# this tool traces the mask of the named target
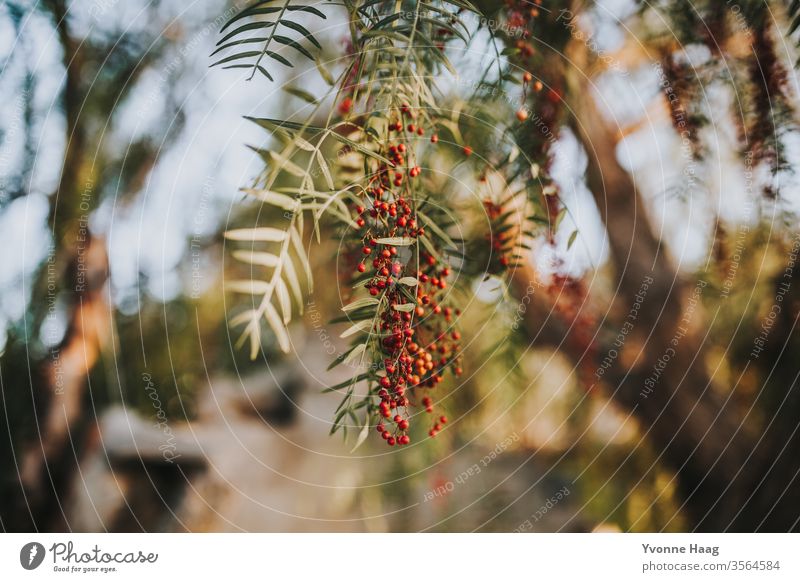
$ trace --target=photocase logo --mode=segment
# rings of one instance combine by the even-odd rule
[[[40,566],[45,557],[45,549],[43,545],[37,542],[30,542],[23,546],[20,552],[20,562],[23,568],[27,570],[33,570]]]

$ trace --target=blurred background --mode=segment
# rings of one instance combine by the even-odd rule
[[[735,124],[714,113],[732,106],[737,93],[709,78],[698,117],[706,117],[707,155],[686,154],[685,143],[675,134],[656,59],[636,47],[662,25],[641,17],[634,1],[598,1],[581,23],[616,65],[596,74],[596,100],[620,130],[606,150],[617,153],[618,169],[634,176],[653,240],[659,240],[686,292],[670,323],[686,318],[696,357],[677,366],[685,375],[700,367],[699,376],[662,381],[667,395],[710,391],[722,406],[697,419],[690,399],[664,416],[638,396],[655,367],[640,368],[638,395],[627,400],[612,390],[591,389],[558,341],[534,341],[513,304],[501,305],[492,286],[478,287],[463,317],[462,328],[475,336],[467,349],[465,378],[444,404],[452,423],[441,436],[398,452],[368,441],[356,451],[338,435],[327,436],[338,397],[321,390],[347,377],[327,369],[343,326],[329,324],[341,305],[336,272],[330,268],[336,244],[322,244],[310,253],[318,286],[291,332],[296,355],[282,356],[270,336],[264,336],[264,357],[251,361],[227,323],[232,307],[221,286],[231,266],[220,233],[258,211],[238,192],[263,169],[263,160],[246,145],[268,146],[270,136],[242,116],[286,118],[306,106],[282,86],[323,91],[304,64],[277,72],[274,84],[207,67],[221,26],[238,8],[224,1],[6,0],[0,7],[0,382],[3,430],[0,439],[0,528],[11,531],[682,531],[702,526],[705,508],[741,528],[796,529],[798,511],[772,515],[778,504],[796,501],[798,400],[795,324],[799,297],[795,279],[798,190],[792,167],[798,156],[792,111],[781,136],[781,171],[765,175],[740,163]],[[584,177],[594,161],[567,126],[556,136],[551,172],[570,211],[553,241],[539,241],[531,262],[544,279],[562,274],[583,282],[579,294],[600,306],[616,294],[614,225],[595,201]],[[742,454],[729,472],[752,478],[731,498],[693,508],[681,486],[689,468],[700,482],[739,482],[716,472],[734,451]],[[344,18],[333,13],[317,33],[330,60],[346,48]],[[764,450],[729,438],[705,454],[720,415],[730,419],[731,434],[764,435]],[[634,303],[610,308],[601,325],[613,343]],[[679,453],[698,465],[677,462],[668,432],[689,418],[694,424]],[[668,346],[632,335],[626,348],[646,350],[654,367]],[[605,359],[634,370],[629,351],[620,346],[588,368],[590,379]],[[778,52],[787,63],[789,93],[795,95],[794,47],[784,43]],[[487,56],[479,39],[460,61],[463,71]],[[683,48],[687,62],[700,63],[711,56],[694,45]],[[758,358],[749,357],[767,320],[768,340]],[[777,291],[788,282],[782,311],[773,314]],[[780,197],[764,198],[759,190],[778,181]],[[761,486],[779,477],[764,506]],[[458,93],[458,79],[448,78],[445,90]],[[770,465],[747,465],[760,458],[769,450]],[[641,293],[642,278],[628,284]]]

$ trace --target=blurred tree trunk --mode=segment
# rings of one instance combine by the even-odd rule
[[[34,387],[37,401],[37,432],[31,442],[23,445],[19,461],[22,495],[28,511],[20,514],[22,522],[6,524],[11,529],[32,529],[61,530],[66,527],[60,505],[70,481],[79,464],[86,418],[85,399],[88,377],[108,341],[110,311],[104,297],[108,268],[104,241],[92,236],[88,226],[88,204],[82,205],[82,196],[97,196],[87,145],[86,115],[81,116],[86,97],[82,89],[82,79],[86,73],[82,45],[71,34],[65,0],[47,0],[44,4],[52,16],[63,52],[65,75],[62,100],[66,123],[64,156],[57,192],[52,196],[49,220],[54,235],[53,264],[67,266],[57,275],[58,281],[47,281],[48,269],[42,269],[36,289],[42,290],[52,284],[67,296],[68,311],[66,332],[62,340],[43,362],[30,364],[42,368],[34,377],[40,380]]]
[[[797,422],[789,419],[791,408],[785,404],[799,401],[798,374],[791,374],[783,386],[784,399],[763,412],[777,421],[770,424],[768,434],[759,434],[753,420],[742,416],[731,394],[736,387],[718,387],[708,371],[702,308],[688,309],[689,296],[705,284],[686,280],[669,260],[663,245],[649,223],[635,180],[618,162],[616,150],[619,132],[609,124],[598,107],[586,71],[586,46],[573,41],[571,56],[572,68],[568,74],[571,124],[588,157],[587,181],[606,227],[614,273],[614,300],[596,336],[600,360],[613,348],[610,342],[625,326],[627,316],[646,282],[646,297],[621,352],[603,378],[610,397],[638,419],[643,435],[659,458],[676,473],[680,497],[693,529],[700,531],[788,531],[797,529],[798,488],[794,485],[799,473]],[[580,365],[588,354],[571,349],[567,340],[580,319],[559,322],[546,295],[538,295],[539,305],[527,313],[526,326],[531,337],[545,338]],[[514,286],[519,297],[537,276],[531,268],[517,275]],[[780,337],[771,337],[773,345],[784,347],[795,327],[797,316],[790,316]],[[671,356],[650,393],[645,388],[664,354]],[[783,349],[774,359],[788,359]],[[792,369],[799,367],[784,361]]]

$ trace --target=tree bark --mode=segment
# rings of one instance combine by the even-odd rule
[[[600,113],[587,78],[579,67],[569,72],[572,126],[588,157],[587,182],[607,228],[614,271],[615,292],[610,312],[601,325],[607,331],[598,333],[599,358],[612,349],[610,342],[626,324],[626,318],[646,285],[645,298],[618,357],[604,377],[604,385],[610,397],[637,417],[644,435],[662,461],[676,472],[680,499],[695,531],[795,530],[798,510],[774,512],[775,491],[792,487],[797,473],[793,462],[776,482],[757,488],[765,469],[780,451],[770,449],[741,416],[730,395],[732,391],[718,389],[706,369],[706,346],[702,336],[704,327],[698,297],[704,290],[704,281],[687,281],[670,261],[646,217],[635,179],[620,164],[616,155],[616,131]],[[547,305],[542,305],[525,320],[532,337],[538,334]],[[579,361],[586,354],[571,354]],[[668,357],[665,367],[658,363]],[[516,290],[526,283],[523,277]]]

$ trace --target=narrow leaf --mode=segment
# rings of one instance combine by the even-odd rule
[[[307,12],[315,15],[323,19],[327,18],[324,13],[317,9],[313,7],[303,5],[305,6],[288,6],[287,9],[289,11],[298,11]]]
[[[252,280],[234,280],[225,284],[225,286],[229,291],[253,295],[266,294],[269,289],[269,283],[264,281]]]
[[[268,302],[265,307],[264,315],[268,323],[275,334],[281,350],[285,353],[289,353],[291,349],[291,343],[288,333],[281,320],[277,311],[273,305]]]
[[[268,227],[237,229],[230,230],[225,233],[225,238],[236,241],[265,242],[280,242],[285,240],[287,233],[279,229]]]
[[[317,164],[322,172],[326,182],[327,187],[331,190],[335,189],[333,178],[329,167],[321,151],[317,149],[316,156]]]
[[[303,312],[303,296],[299,280],[293,262],[288,258],[284,261],[283,266],[284,272],[290,288],[301,313]]]
[[[306,250],[303,246],[301,236],[299,230],[293,227],[290,231],[291,241],[296,254],[302,265],[306,279],[309,291],[309,293],[313,293],[314,288],[313,283],[313,276],[309,260],[306,254]]]
[[[353,447],[350,452],[352,453],[356,451],[366,440],[369,434],[370,430],[370,416],[368,412],[365,412],[365,418],[363,426],[355,443]]]
[[[237,250],[232,253],[233,257],[245,263],[267,267],[275,267],[279,262],[279,257],[273,254],[264,252],[256,252],[245,250]]]
[[[572,247],[576,240],[578,235],[578,231],[576,228],[571,234],[568,240],[567,244],[567,248],[568,250]]]
[[[268,204],[279,207],[288,211],[295,211],[299,204],[299,200],[293,198],[287,195],[260,189],[243,188],[242,191]]]
[[[366,331],[371,329],[373,323],[371,319],[368,320],[360,321],[349,328],[339,336],[342,338],[346,338],[360,332]]]
[[[267,1],[257,3],[241,11],[228,20],[224,26],[220,30],[220,34],[232,24],[240,20],[249,16],[269,14],[278,12],[282,9],[279,7],[274,7],[258,8],[259,5],[267,3],[272,0],[265,0]]]
[[[279,22],[284,26],[294,30],[300,33],[306,38],[315,46],[320,49],[323,47],[320,44],[310,31],[300,24],[292,21],[286,20],[280,20]]]
[[[355,301],[343,307],[342,306],[342,311],[347,312],[353,311],[365,307],[379,304],[380,300],[376,297],[367,297]]]
[[[274,41],[289,47],[293,48],[311,60],[315,60],[314,59],[313,55],[306,49],[296,41],[290,38],[280,35],[274,35],[273,38]]]
[[[283,279],[279,279],[276,288],[279,303],[283,317],[283,321],[286,326],[290,323],[292,314],[291,309],[291,302],[287,286]]]
[[[228,34],[216,43],[217,45],[221,45],[240,34],[251,30],[264,29],[276,26],[274,22],[259,21],[257,22],[252,22],[241,26]]]
[[[380,238],[375,240],[379,244],[397,246],[408,246],[412,245],[416,242],[414,238],[408,237],[390,237],[386,238]]]

